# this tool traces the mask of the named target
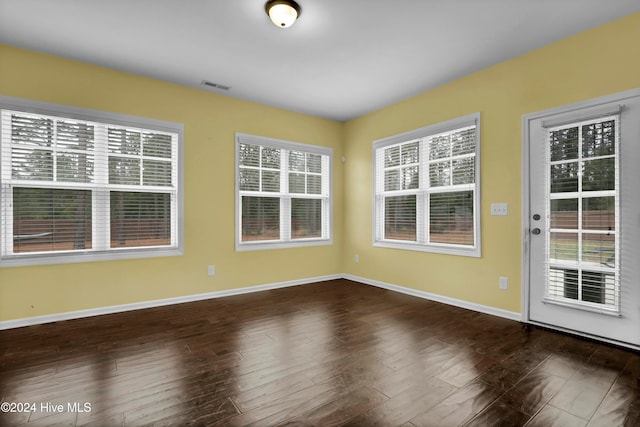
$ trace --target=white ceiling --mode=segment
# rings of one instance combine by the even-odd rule
[[[299,0],[302,10],[300,18],[291,28],[282,29],[273,25],[264,12],[264,0],[0,0],[0,42],[261,103],[341,121],[345,121],[555,41],[640,10],[640,0]],[[203,79],[232,87],[228,92],[201,86]]]

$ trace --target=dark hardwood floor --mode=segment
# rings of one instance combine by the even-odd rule
[[[527,330],[519,323],[343,280],[338,280],[284,289],[9,330],[0,332],[0,394],[2,401],[28,405],[29,412],[0,413],[0,425],[87,425],[104,426],[137,425],[376,426],[629,426],[640,425],[640,357],[638,353],[535,328]]]

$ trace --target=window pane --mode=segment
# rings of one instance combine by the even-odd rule
[[[305,194],[305,174],[300,174],[290,173],[289,176],[289,192],[294,193],[298,193]]]
[[[452,161],[453,171],[453,175],[452,179],[454,185],[459,184],[469,184],[475,182],[475,169],[474,165],[475,157],[466,157],[468,158],[457,159]]]
[[[53,156],[51,151],[26,148],[13,147],[12,152],[12,176],[14,179],[35,180],[45,180],[49,181],[53,180]]]
[[[86,190],[72,190],[29,188],[13,188],[13,247],[14,253],[34,252],[45,252],[92,249],[92,242],[91,222],[92,216],[92,200],[91,192]]]
[[[567,261],[577,263],[578,259],[578,233],[550,233],[550,238],[549,259],[551,263]]]
[[[396,169],[392,170],[388,170],[384,172],[385,176],[385,180],[384,187],[385,191],[394,191],[400,189],[400,170]]]
[[[613,120],[582,126],[583,146],[583,157],[589,157],[611,155],[615,154],[615,121]]]
[[[405,144],[401,146],[401,161],[403,165],[419,163],[419,144],[416,140],[416,142]]]
[[[433,187],[442,186],[446,186],[451,185],[451,176],[450,161],[434,163],[429,166],[429,170],[430,184]]]
[[[384,239],[401,240],[416,241],[416,195],[385,197],[385,228]]]
[[[110,234],[111,248],[133,247],[166,246],[171,244],[171,201],[170,194],[164,193],[118,192],[110,192]]]
[[[615,231],[615,197],[597,197],[595,198],[585,198],[582,200],[583,208],[582,221],[583,219],[583,229],[592,230],[602,230]]]
[[[551,193],[572,192],[578,192],[578,162],[573,162],[571,163],[567,163],[555,165],[551,165]]]
[[[307,194],[321,194],[322,187],[321,182],[321,176],[317,175],[307,175]]]
[[[613,275],[598,272],[588,271],[582,271],[582,300],[585,301],[594,303],[603,304],[607,302],[607,282],[613,283],[614,279]],[[613,301],[613,292],[611,292],[609,298]]]
[[[578,300],[578,271],[571,269],[559,269],[557,270],[553,270],[553,277],[555,278],[563,292],[558,295],[566,298]]]
[[[556,161],[576,159],[578,158],[578,149],[579,145],[578,130],[577,126],[570,128],[553,131],[550,134],[550,155],[551,161]]]
[[[57,156],[57,181],[70,182],[80,182],[84,183],[93,182],[94,158],[93,154],[67,153],[59,152]]]
[[[140,132],[129,131],[129,130],[118,128],[108,128],[108,143],[109,153],[120,154],[139,155],[141,150],[141,136]]]
[[[604,159],[588,160],[583,162],[583,172],[582,181],[583,191],[615,190],[615,162],[614,158],[606,158]]]
[[[463,192],[441,193],[434,193],[429,196],[430,222],[429,223],[429,241],[433,243],[444,243],[464,245],[474,245],[474,232],[473,191],[465,191]]]
[[[322,166],[321,155],[313,154],[309,153],[308,155],[307,153],[307,172],[317,173],[321,173],[322,171]]]
[[[143,155],[153,157],[171,158],[172,154],[172,138],[170,135],[153,133],[143,133]]]
[[[262,149],[262,168],[279,169],[280,167],[280,158],[281,150],[276,148],[264,147]]]
[[[56,146],[59,148],[68,148],[80,150],[93,150],[94,146],[94,127],[88,124],[79,122],[57,121]]]
[[[318,199],[291,199],[291,233],[293,239],[304,238],[322,237],[322,201]]]
[[[564,284],[563,286],[564,278],[564,269],[549,268],[546,292],[546,296],[551,298],[555,298],[564,297]]]
[[[413,167],[403,168],[402,171],[403,178],[402,183],[402,189],[417,189],[419,186],[419,169],[417,165]]]
[[[429,159],[432,160],[448,157],[450,157],[451,152],[450,151],[451,147],[450,142],[450,137],[447,133],[447,135],[434,136],[429,139]]]
[[[171,162],[165,161],[147,160],[143,160],[143,184],[149,186],[172,186],[172,169]]]
[[[294,171],[305,172],[305,153],[297,151],[289,151],[289,170]]]
[[[111,157],[109,157],[109,183],[111,184],[140,185],[140,162],[138,159]]]
[[[578,229],[578,199],[559,199],[557,200],[551,200],[550,204],[551,228],[568,229]]]
[[[400,164],[400,146],[393,146],[395,147],[386,148],[384,151],[384,168],[390,167],[397,166]]]
[[[476,132],[475,126],[474,128],[465,129],[455,132],[451,133],[452,155],[453,156],[475,153],[475,146],[476,142],[475,138]]]
[[[280,192],[280,172],[276,171],[263,170],[261,173],[262,175],[262,191],[269,192]]]
[[[239,171],[240,191],[259,191],[259,170],[255,169],[248,169],[241,168]]]
[[[242,215],[241,219],[242,225],[242,241],[277,240],[280,238],[280,198],[253,197],[243,196],[241,201],[242,205]]]
[[[597,234],[592,234],[586,233],[582,235],[582,259],[583,263],[588,264],[593,263],[595,267],[606,266],[615,267],[615,235]]]
[[[11,114],[11,139],[12,143],[17,144],[46,147],[52,147],[53,143],[53,120],[49,119]]]
[[[256,145],[244,144],[239,144],[239,164],[243,166],[248,166],[259,167],[260,147]]]

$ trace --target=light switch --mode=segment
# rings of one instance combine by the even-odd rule
[[[506,203],[492,203],[491,206],[491,215],[494,216],[507,216],[508,214],[508,204]]]

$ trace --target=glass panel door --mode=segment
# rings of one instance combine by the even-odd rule
[[[523,147],[526,159],[523,191],[527,195],[524,221],[526,225],[525,244],[525,318],[529,322],[640,349],[640,221],[640,89],[524,116],[525,138]]]

